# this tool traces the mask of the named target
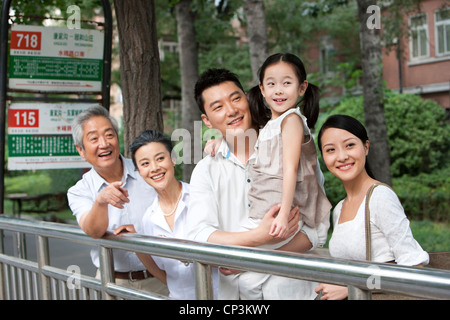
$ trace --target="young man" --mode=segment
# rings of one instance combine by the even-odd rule
[[[248,217],[248,203],[247,195],[251,183],[247,170],[247,162],[252,155],[257,136],[257,129],[254,125],[246,96],[241,84],[235,75],[224,69],[211,69],[202,74],[195,87],[195,96],[202,114],[202,119],[207,127],[217,129],[224,137],[214,157],[208,156],[199,162],[192,173],[191,182],[191,200],[189,210],[192,217],[189,236],[192,240],[224,244],[257,247],[279,241],[269,235],[269,228],[280,206],[272,207],[258,226],[253,225]],[[245,284],[252,281],[261,281],[262,299],[313,299],[316,295],[314,291],[315,283],[295,279],[269,275],[252,277],[253,272],[234,273],[223,271],[220,279],[219,299],[253,299],[261,297],[245,290]],[[323,223],[316,229],[309,228],[298,220],[298,209],[291,212],[290,231],[289,236],[293,235],[301,225],[301,229],[291,241],[279,249],[296,252],[304,252],[325,243],[330,219],[324,219]]]
[[[69,205],[81,228],[85,233],[94,238],[101,238],[107,231],[111,232],[116,228],[125,224],[134,224],[137,230],[140,228],[145,211],[152,203],[156,196],[156,192],[143,180],[135,169],[131,160],[123,157],[120,153],[117,124],[104,107],[96,106],[84,111],[75,118],[72,125],[72,131],[74,142],[79,153],[84,159],[92,165],[92,169],[85,174],[77,184],[68,190],[68,199]],[[135,288],[168,295],[167,287],[147,271],[135,253],[121,250],[114,250],[113,254],[116,283]],[[98,249],[92,249],[91,256],[94,265],[99,269],[99,254]]]

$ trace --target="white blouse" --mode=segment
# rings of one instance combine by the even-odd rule
[[[159,204],[159,200],[157,197],[151,206],[147,210],[143,217],[143,228],[141,233],[152,236],[185,239],[187,238],[187,218],[189,200],[190,196],[189,191],[189,184],[182,182],[182,196],[175,213],[174,230],[171,230],[164,216]],[[165,270],[167,278],[167,285],[170,292],[169,298],[187,300],[192,300],[196,298],[195,293],[195,278],[193,264],[186,264],[178,260],[160,257],[156,256],[152,256],[155,262],[161,270]],[[217,269],[213,269],[213,284],[215,297],[217,297],[218,276]]]
[[[372,260],[376,262],[386,262],[394,260],[397,264],[410,266],[421,264],[428,264],[429,259],[428,255],[414,238],[409,225],[409,221],[406,216],[403,208],[396,194],[390,188],[383,186],[378,186],[374,190],[370,200],[370,216],[372,248]],[[343,200],[338,203],[333,212],[333,219],[334,229],[329,244],[330,255],[334,257],[355,260],[366,260],[365,227],[365,198],[360,206],[354,220],[338,223],[342,207]]]

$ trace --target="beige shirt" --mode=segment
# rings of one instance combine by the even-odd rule
[[[301,218],[308,226],[314,227],[318,225],[325,219],[329,219],[331,205],[326,196],[323,187],[324,178],[319,165],[313,138],[307,125],[306,119],[301,113],[299,108],[292,108],[276,119],[270,120],[260,132],[255,148],[255,157],[249,161],[249,171],[251,182],[251,188],[249,192],[250,218],[261,220],[265,214],[273,205],[281,203],[283,188],[283,150],[281,126],[284,119],[289,115],[294,114],[300,117],[303,123],[304,131],[304,142],[301,147],[301,155],[298,161],[296,184],[292,205],[299,207]],[[290,137],[290,139],[299,141],[300,137]]]

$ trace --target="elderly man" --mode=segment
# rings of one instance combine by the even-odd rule
[[[269,228],[279,207],[272,207],[258,226],[253,225],[248,218],[248,202],[247,195],[251,183],[247,170],[248,161],[253,154],[258,131],[253,122],[247,99],[241,84],[235,75],[224,69],[211,69],[202,74],[195,87],[195,94],[198,105],[202,113],[202,118],[206,126],[218,130],[224,137],[214,157],[208,156],[200,161],[193,171],[190,183],[191,187],[191,200],[189,210],[192,217],[189,236],[192,240],[231,245],[258,247],[280,241],[269,236]],[[256,274],[252,272],[234,273],[228,270],[222,270],[219,289],[219,299],[313,299],[316,295],[314,291],[315,283],[277,276]],[[295,214],[289,225],[291,235],[301,228],[292,240],[279,249],[296,252],[304,252],[325,243],[329,224],[329,216],[315,229],[305,226],[298,218],[298,210],[290,213]],[[255,285],[256,280],[261,288],[261,292],[252,292],[246,289]]]
[[[157,193],[140,177],[131,160],[123,157],[120,153],[117,122],[112,118],[104,107],[94,106],[79,114],[72,123],[72,132],[75,145],[81,157],[92,165],[92,169],[83,175],[82,179],[74,186],[68,190],[68,197],[69,205],[81,228],[85,233],[94,238],[101,238],[107,231],[111,232],[116,228],[125,224],[134,224],[139,231],[142,221],[142,217],[155,198]],[[135,253],[115,249],[113,253],[116,283],[123,285],[164,295],[168,295],[167,287],[146,269]],[[99,269],[99,253],[97,249],[92,249],[91,256],[94,265]]]

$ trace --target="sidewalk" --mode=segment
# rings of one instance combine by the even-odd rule
[[[91,246],[83,244],[71,242],[64,240],[49,238],[50,260],[50,265],[60,268],[65,269],[71,265],[76,265],[80,267],[82,274],[95,277],[96,269],[92,263],[90,252]],[[37,261],[36,250],[36,239],[34,235],[25,235],[26,245],[26,253],[28,260]],[[14,251],[13,242],[13,232],[4,230],[4,244],[5,254],[13,255]],[[33,219],[23,214],[22,219]],[[72,224],[77,222],[68,222]]]

